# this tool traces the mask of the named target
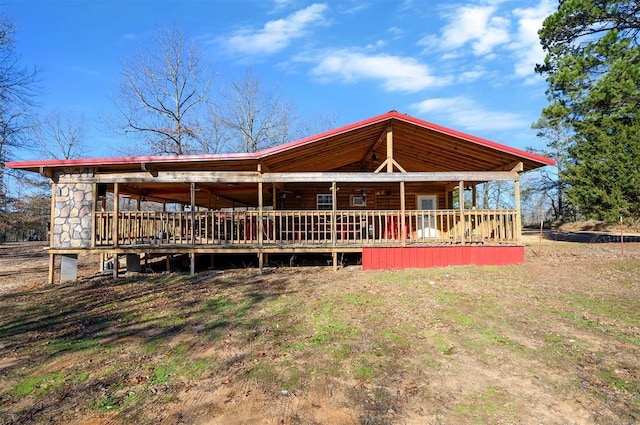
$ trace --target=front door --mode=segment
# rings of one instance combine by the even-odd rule
[[[417,207],[420,212],[417,221],[417,226],[418,238],[437,238],[437,225],[435,215],[433,212],[437,209],[437,195],[419,195],[417,198]]]

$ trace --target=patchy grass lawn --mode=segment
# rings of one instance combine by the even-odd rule
[[[260,276],[255,269],[203,272],[194,276],[157,274],[116,280],[100,277],[65,284],[19,287],[0,293],[0,423],[143,424],[174,423],[197,424],[516,424],[630,424],[640,422],[640,246],[628,243],[624,257],[611,248],[594,244],[549,243],[528,248],[526,264],[512,267],[466,267],[378,272],[347,268],[334,273],[330,268],[288,268],[268,270]],[[9,251],[1,252],[0,270],[11,261]]]

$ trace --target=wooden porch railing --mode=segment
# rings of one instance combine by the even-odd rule
[[[119,212],[117,245],[149,244],[154,245],[244,245],[249,244],[278,245],[364,245],[414,243],[511,243],[519,240],[515,210],[469,210],[462,213],[457,210],[406,211],[388,210],[340,210],[334,214],[330,211],[262,211],[243,211],[147,212]],[[97,212],[95,219],[95,246],[113,246],[117,244],[113,237],[114,212]]]

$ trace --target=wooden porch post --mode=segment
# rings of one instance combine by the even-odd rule
[[[459,181],[459,206],[461,218],[460,225],[461,223],[461,244],[463,245],[465,244],[465,240],[466,226],[464,214],[464,181]]]
[[[91,217],[91,240],[90,244],[91,248],[96,248],[96,223],[97,201],[97,183],[92,184],[92,194]],[[102,253],[100,257],[101,262],[100,269],[101,273],[103,270],[102,257]]]
[[[263,244],[264,233],[263,214],[263,185],[262,181],[258,181],[258,222],[256,227],[258,232],[258,238],[259,250],[258,255],[259,269],[259,273],[263,273],[264,259],[262,250]],[[261,167],[262,166],[258,165],[258,171],[261,172]]]
[[[401,238],[401,245],[406,247],[406,239],[407,237],[405,223],[405,211],[406,207],[405,192],[405,182],[401,180],[400,185],[400,203],[401,211],[400,224],[401,228],[400,232]]]
[[[118,237],[120,225],[120,187],[118,183],[113,183],[113,221],[112,228],[113,246],[116,247],[119,245]],[[113,257],[113,278],[116,279],[118,278],[118,254],[114,252]]]
[[[477,185],[474,183],[472,186],[472,207],[477,208]]]
[[[96,215],[98,207],[98,184],[94,182],[92,189],[92,199],[91,222],[91,248],[96,248]],[[100,252],[99,257],[99,271],[100,273],[104,272],[104,262],[105,258],[104,253]]]
[[[263,187],[263,183],[259,181],[258,186],[258,222],[256,227],[258,232],[258,243],[261,248],[263,244],[263,233],[264,229],[263,222],[263,195],[262,191]]]
[[[196,229],[195,222],[195,202],[196,184],[192,182],[190,185],[190,223],[191,221],[190,230],[191,236],[190,241],[191,245],[195,247],[195,233]],[[192,263],[194,262],[192,259]]]
[[[334,180],[331,187],[332,199],[331,226],[331,231],[332,245],[336,247],[337,241],[337,212],[336,214],[337,208],[337,186]]]
[[[521,212],[520,186],[519,178],[514,181],[515,209],[516,207],[515,228],[516,233],[515,238],[516,242],[520,242],[521,238],[522,225]]]
[[[278,200],[277,193],[277,187],[275,183],[272,183],[272,207],[273,211],[277,210],[277,198]],[[273,241],[277,241],[276,224],[276,220],[275,215],[273,219],[274,221],[271,227],[272,231],[271,237]]]
[[[51,197],[50,212],[49,238],[49,246],[52,247],[54,242],[54,236],[55,204],[56,198],[57,186],[55,182],[53,182],[52,185]],[[49,254],[49,260],[48,283],[53,285],[54,281],[55,254]]]
[[[54,282],[54,278],[55,258],[55,254],[51,253],[49,255],[49,263],[48,280],[48,284],[53,284]]]
[[[275,183],[272,183],[272,206],[273,210],[277,210],[277,187]]]
[[[386,139],[387,145],[386,143],[387,151],[387,173],[393,173],[393,136],[392,127],[390,124],[387,128]]]
[[[114,217],[112,225],[112,230],[113,246],[118,248],[119,244],[118,236],[119,232],[119,183],[115,182],[114,185],[114,190],[113,194],[114,200]],[[116,268],[114,264],[114,271]]]
[[[57,189],[57,185],[54,181],[52,184],[51,196],[50,211],[50,215],[49,238],[49,247],[53,246],[54,240],[54,229],[55,211],[56,195]]]

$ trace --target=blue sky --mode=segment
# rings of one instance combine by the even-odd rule
[[[534,66],[544,58],[537,36],[542,20],[557,8],[556,0],[389,1],[385,0],[304,1],[300,0],[225,1],[221,0],[134,0],[86,1],[2,0],[0,7],[17,25],[17,49],[25,65],[36,65],[42,69],[42,109],[82,114],[90,124],[88,139],[91,157],[114,156],[119,140],[104,127],[102,117],[114,110],[110,97],[115,95],[120,79],[121,63],[150,41],[158,26],[177,22],[202,45],[207,58],[223,78],[241,77],[249,67],[266,88],[280,87],[301,116],[324,114],[335,116],[340,126],[381,114],[393,109],[428,121],[519,148],[544,146],[530,127],[546,104],[544,79],[534,73]],[[33,159],[27,151],[19,159]]]

